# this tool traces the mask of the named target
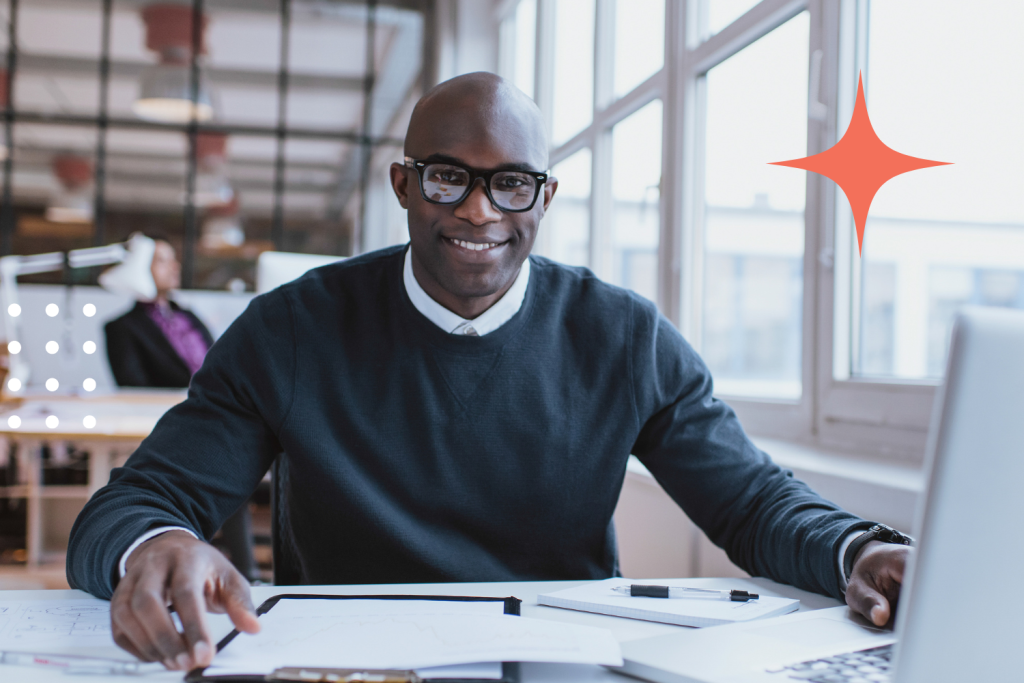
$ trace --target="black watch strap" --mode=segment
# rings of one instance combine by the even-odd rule
[[[854,561],[858,553],[868,542],[875,540],[885,543],[913,546],[914,542],[912,538],[884,524],[875,524],[852,541],[846,550],[843,562],[844,576],[848,582],[852,573]]]

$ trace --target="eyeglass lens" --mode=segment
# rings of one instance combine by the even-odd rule
[[[422,171],[422,185],[424,194],[432,201],[444,204],[460,202],[470,188],[470,175],[467,170],[455,165],[435,163],[429,164]],[[536,193],[536,180],[530,173],[503,171],[494,174],[491,179],[489,189],[494,202],[501,208],[513,210],[521,210],[530,206]]]

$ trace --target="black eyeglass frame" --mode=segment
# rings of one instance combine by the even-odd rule
[[[517,171],[506,169],[483,170],[470,167],[463,164],[430,158],[419,160],[404,156],[404,166],[416,170],[419,180],[419,186],[422,198],[429,203],[445,206],[458,206],[470,195],[478,177],[484,181],[484,188],[489,200],[494,207],[503,212],[512,213],[519,213],[530,211],[534,206],[542,190],[550,176],[550,170],[544,172],[528,171]],[[423,174],[426,167],[432,164],[442,164],[460,168],[468,172],[470,177],[466,192],[457,202],[442,202],[430,199],[426,194],[423,185]],[[535,191],[532,201],[527,207],[520,209],[509,209],[501,206],[494,200],[490,187],[490,183],[494,175],[509,172],[530,174],[536,180]]]

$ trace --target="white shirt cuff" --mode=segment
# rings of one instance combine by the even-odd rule
[[[137,549],[140,545],[154,537],[167,532],[178,530],[186,532],[198,540],[198,538],[194,532],[187,528],[174,526],[165,526],[152,529],[146,532],[136,539],[121,556],[118,568],[120,578],[124,577],[126,573],[126,564],[129,557],[133,551]]]
[[[852,542],[858,537],[868,532],[865,530],[859,530],[850,533],[846,536],[841,545],[838,552],[838,561],[841,590],[845,593],[848,583],[845,573],[844,560],[846,552]]]

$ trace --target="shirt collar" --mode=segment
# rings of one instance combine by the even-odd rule
[[[403,278],[407,293],[415,308],[437,326],[449,333],[474,336],[482,336],[494,331],[510,320],[520,309],[524,300],[530,275],[530,264],[529,257],[525,260],[515,281],[502,297],[483,313],[473,320],[467,320],[449,310],[437,302],[424,291],[416,279],[411,264],[411,246],[405,253]]]

